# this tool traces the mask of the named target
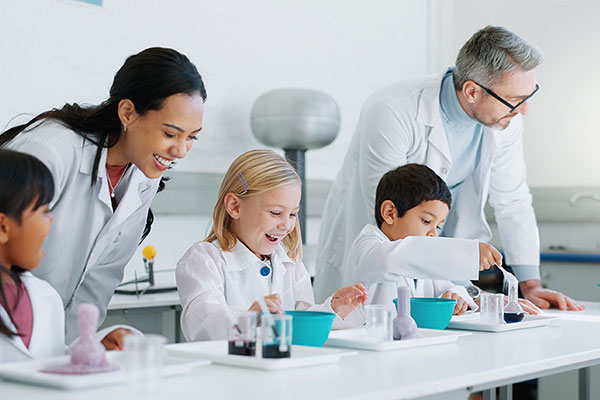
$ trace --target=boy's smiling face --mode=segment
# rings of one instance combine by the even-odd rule
[[[407,211],[402,217],[398,218],[398,212],[392,201],[387,200],[382,203],[380,211],[384,221],[380,227],[382,231],[389,239],[393,241],[406,238],[408,236],[438,236],[439,231],[449,211],[448,205],[440,200],[435,200],[425,201]]]

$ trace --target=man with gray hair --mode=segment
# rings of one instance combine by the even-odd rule
[[[342,167],[335,180],[326,202],[321,223],[314,289],[319,302],[347,281],[355,281],[351,271],[346,271],[346,257],[353,242],[365,225],[375,223],[373,218],[377,183],[384,173],[407,163],[426,164],[445,180],[452,193],[452,206],[442,231],[441,236],[475,239],[485,243],[491,239],[491,230],[485,219],[484,208],[487,200],[493,208],[507,264],[513,267],[524,296],[540,308],[583,309],[580,305],[561,293],[541,288],[539,268],[539,236],[530,192],[527,184],[522,142],[523,126],[522,116],[528,112],[529,100],[538,90],[535,69],[543,60],[539,50],[513,33],[501,27],[488,26],[475,33],[462,47],[456,59],[456,66],[438,75],[413,80],[388,87],[372,95],[363,106],[357,127]],[[485,260],[492,254],[497,261],[501,257],[493,246],[479,246],[481,269],[491,267]],[[435,266],[436,279],[463,280],[440,266]],[[398,273],[402,274],[403,262],[398,259]],[[472,286],[470,291],[475,298],[479,291]],[[422,216],[422,223],[428,223],[428,216]],[[432,248],[416,249],[425,253]],[[428,276],[415,276],[411,278],[432,278]]]

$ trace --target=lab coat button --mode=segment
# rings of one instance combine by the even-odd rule
[[[447,167],[443,167],[441,170],[442,173],[445,174],[448,172],[448,168]]]

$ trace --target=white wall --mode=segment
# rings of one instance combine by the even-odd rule
[[[442,37],[445,42],[439,46],[445,53],[440,60],[446,64],[453,64],[459,48],[476,30],[488,24],[504,26],[540,47],[544,51],[545,60],[538,70],[537,78],[541,89],[530,102],[530,113],[525,119],[525,137],[524,141],[529,183],[533,186],[555,186],[600,185],[600,166],[597,155],[600,147],[600,131],[598,120],[600,101],[600,53],[598,43],[600,36],[600,3],[596,0],[504,0],[500,1],[478,0],[452,0],[448,6],[453,8],[453,23]]]
[[[342,114],[342,127],[338,139],[327,148],[308,152],[307,173],[309,178],[332,179],[338,170],[351,137],[362,103],[369,94],[378,88],[409,76],[430,72],[430,66],[440,55],[429,50],[438,42],[438,29],[428,30],[429,20],[439,20],[435,1],[357,0],[152,1],[146,0],[105,0],[102,7],[66,0],[0,0],[0,100],[0,128],[17,114],[25,112],[33,114],[70,102],[98,103],[106,97],[113,75],[127,56],[150,46],[172,46],[189,56],[204,77],[208,92],[203,136],[189,155],[176,167],[182,170],[223,172],[237,155],[251,148],[262,147],[252,136],[249,123],[250,110],[255,98],[269,90],[282,87],[299,87],[319,89],[331,94],[339,103]]]

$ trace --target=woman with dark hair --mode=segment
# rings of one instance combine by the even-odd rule
[[[55,183],[54,197],[50,204],[50,210],[57,219],[54,227],[44,244],[46,255],[36,272],[37,276],[49,282],[59,293],[65,306],[67,344],[77,337],[77,308],[80,303],[93,303],[100,309],[100,322],[105,318],[107,306],[117,285],[121,282],[124,269],[142,239],[149,233],[153,218],[150,205],[156,193],[164,187],[161,176],[175,160],[186,156],[202,127],[203,107],[206,95],[203,82],[196,68],[186,56],[168,48],[150,48],[128,58],[116,74],[107,100],[95,107],[70,104],[40,114],[27,123],[11,128],[0,135],[0,146],[34,155],[49,168]]]

